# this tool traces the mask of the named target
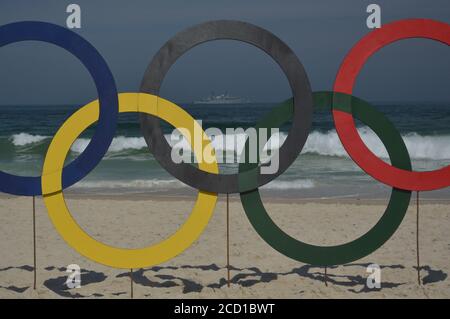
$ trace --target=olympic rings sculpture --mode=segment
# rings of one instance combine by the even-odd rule
[[[41,22],[20,22],[0,26],[0,46],[21,41],[33,40],[51,43],[67,50],[80,60],[93,77],[100,98],[80,108],[63,123],[52,140],[45,158],[41,177],[23,177],[0,172],[0,191],[12,194],[29,196],[42,195],[50,218],[59,233],[69,245],[84,256],[96,262],[116,268],[142,268],[162,263],[176,256],[189,247],[200,235],[208,223],[214,211],[218,193],[239,193],[247,217],[261,238],[279,252],[297,261],[324,266],[348,263],[368,255],[383,245],[393,234],[401,223],[409,205],[412,191],[434,190],[450,186],[450,166],[427,172],[412,172],[410,157],[402,137],[388,119],[365,101],[352,95],[352,89],[357,76],[367,59],[378,50],[391,43],[408,38],[426,38],[450,45],[450,24],[427,19],[405,19],[387,24],[363,37],[347,54],[337,74],[333,91],[312,93],[307,75],[301,63],[291,49],[277,37],[265,29],[244,22],[223,20],[207,22],[187,29],[174,36],[158,51],[147,68],[138,93],[117,93],[114,79],[105,61],[93,46],[74,32],[53,24]],[[290,132],[279,153],[280,169],[275,173],[262,175],[258,163],[240,163],[238,174],[227,175],[219,173],[217,162],[207,163],[200,160],[198,168],[186,163],[175,163],[170,156],[170,147],[164,137],[159,123],[159,119],[190,132],[201,127],[187,112],[173,103],[158,96],[161,84],[171,65],[183,54],[196,45],[219,39],[230,39],[249,43],[264,51],[277,62],[285,74],[294,96],[278,106],[256,124],[256,128],[277,128],[287,121],[292,121]],[[64,200],[63,190],[84,178],[101,160],[109,148],[115,133],[117,116],[124,112],[136,112],[140,114],[141,129],[149,149],[161,165],[177,179],[199,190],[198,197],[190,216],[175,234],[159,243],[139,249],[123,249],[106,245],[90,237],[74,220]],[[365,234],[351,242],[336,246],[317,246],[304,243],[286,234],[271,219],[264,207],[258,189],[284,172],[299,155],[307,139],[311,127],[313,107],[327,107],[332,113],[336,130],[345,149],[358,166],[375,179],[393,188],[387,208],[377,224]],[[374,155],[362,141],[355,127],[354,117],[366,124],[378,135],[387,150],[391,164],[385,162]],[[71,145],[80,134],[95,122],[99,124],[88,146],[80,156],[64,167],[64,163]],[[211,146],[210,140],[205,140],[200,149],[193,147],[194,155],[199,156],[198,151]]]

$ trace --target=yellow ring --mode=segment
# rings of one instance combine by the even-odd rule
[[[42,191],[45,204],[50,218],[58,232],[67,243],[82,255],[98,263],[117,268],[142,268],[162,263],[178,255],[190,246],[200,235],[207,225],[213,213],[217,199],[217,194],[200,191],[191,214],[184,224],[173,235],[158,243],[147,247],[134,249],[126,249],[114,247],[104,244],[89,236],[75,221],[66,205],[62,189],[62,171],[65,160],[72,144],[84,130],[99,119],[99,108],[98,99],[86,105],[73,114],[61,127],[55,135],[49,147],[44,161],[42,179]],[[159,117],[177,128],[185,128],[194,137],[194,129],[201,129],[200,125],[185,111],[171,102],[153,95],[142,93],[120,93],[119,98],[119,112],[142,112]],[[218,173],[217,161],[210,163],[199,161],[199,168],[210,173]],[[201,156],[196,149],[192,147],[196,156]],[[187,140],[193,143],[192,137],[185,136]],[[158,104],[163,107],[158,108]]]

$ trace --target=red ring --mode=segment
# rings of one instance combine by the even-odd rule
[[[381,182],[390,186],[405,190],[416,191],[434,190],[450,186],[450,165],[433,171],[408,171],[394,167],[380,159],[368,149],[359,135],[352,114],[333,108],[333,117],[337,133],[344,147],[355,163],[371,176]],[[387,24],[363,37],[351,50],[347,55],[341,65],[334,84],[334,91],[348,94],[352,94],[353,87],[357,76],[368,58],[378,50],[387,45],[396,41],[409,38],[425,38],[435,40],[450,45],[450,25],[442,22],[426,19],[407,19]]]

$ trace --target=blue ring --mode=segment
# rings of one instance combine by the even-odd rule
[[[86,176],[101,160],[107,151],[115,134],[118,114],[118,99],[116,86],[112,73],[100,53],[88,42],[76,33],[57,25],[43,22],[26,21],[8,24],[0,27],[0,47],[17,42],[33,40],[51,43],[64,49],[71,53],[80,60],[92,76],[95,83],[100,104],[99,120],[94,134],[86,149],[74,160],[63,169],[62,182],[63,189],[74,184]],[[26,177],[13,175],[0,171],[0,191],[16,195],[34,196],[42,194],[41,183],[41,177]]]

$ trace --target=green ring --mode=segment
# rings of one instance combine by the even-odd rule
[[[278,227],[269,216],[262,202],[258,189],[242,193],[240,195],[244,210],[250,222],[257,232],[268,244],[281,253],[297,261],[319,266],[327,266],[343,264],[357,260],[370,254],[383,245],[393,234],[402,222],[410,202],[411,192],[393,188],[387,208],[377,224],[362,236],[350,242],[341,245],[331,246],[320,246],[308,244],[291,237]],[[334,97],[347,101],[339,110],[346,112],[352,112],[353,116],[361,121],[372,129],[382,141],[389,155],[392,165],[405,170],[411,170],[411,162],[407,149],[401,136],[389,120],[368,103],[360,99],[346,94],[330,92],[317,92],[313,95],[315,108],[326,108],[330,110],[332,105],[340,105],[332,102]],[[292,99],[286,101],[267,115],[257,124],[256,128],[277,128],[291,119],[293,114]],[[245,162],[239,165],[239,171],[248,170],[259,164]],[[239,183],[255,183],[255,180],[248,180],[248,176],[240,178]],[[346,103],[351,103],[352,108],[346,108]],[[245,146],[248,154],[248,140]],[[251,178],[257,178],[258,174],[254,174]]]

